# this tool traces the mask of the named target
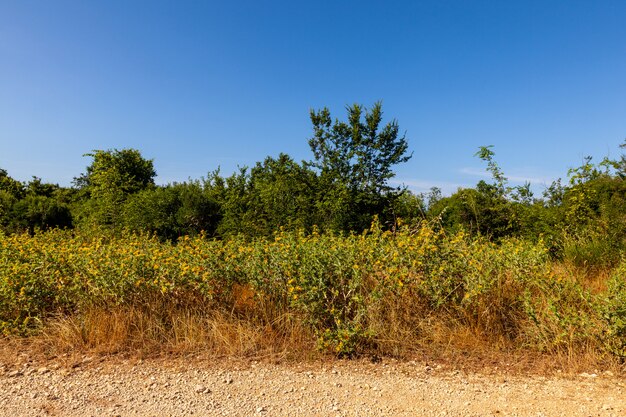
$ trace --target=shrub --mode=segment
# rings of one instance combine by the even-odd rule
[[[316,336],[319,349],[348,357],[365,351],[392,352],[402,343],[409,346],[417,340],[427,340],[426,324],[435,322],[444,327],[464,326],[486,341],[497,340],[541,351],[575,347],[593,340],[605,326],[610,330],[605,343],[616,353],[624,352],[626,304],[625,263],[613,274],[608,299],[591,295],[576,278],[557,274],[544,243],[508,238],[496,244],[460,231],[452,234],[425,222],[410,228],[384,232],[376,221],[366,233],[345,235],[279,231],[271,238],[249,239],[239,235],[227,240],[209,239],[202,235],[180,238],[177,242],[163,241],[152,235],[127,233],[109,235],[55,230],[34,234],[0,235],[0,327],[5,334],[33,334],[53,316],[80,316],[96,309],[128,308],[164,317],[175,308],[191,308],[197,315],[228,314],[269,327],[276,317],[288,316],[305,325]]]
[[[605,303],[602,307],[603,317],[607,325],[607,330],[605,336],[605,342],[609,350],[620,357],[626,357],[626,259],[623,259],[619,265],[613,272],[609,281]]]

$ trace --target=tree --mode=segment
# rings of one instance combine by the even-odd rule
[[[407,190],[407,191],[403,193],[396,199],[392,208],[393,212],[397,219],[402,221],[403,224],[415,226],[421,221],[425,219],[427,205],[425,202],[425,198],[423,194],[415,194]]]
[[[495,240],[518,234],[522,228],[522,222],[529,217],[533,203],[533,195],[528,182],[522,186],[512,187],[508,185],[508,179],[494,159],[495,154],[492,150],[493,146],[481,146],[474,155],[487,163],[487,171],[491,173],[493,183],[479,181],[475,188],[461,189],[449,197],[437,200],[429,208],[429,216],[434,217],[440,217],[444,225],[451,230],[461,227],[473,233],[485,236]]]
[[[308,141],[315,159],[309,164],[318,169],[323,194],[319,200],[319,208],[325,218],[329,219],[332,228],[346,230],[356,230],[368,227],[374,214],[381,214],[401,192],[389,186],[388,180],[394,176],[393,166],[408,161],[412,156],[407,154],[408,144],[404,136],[399,137],[399,127],[397,121],[393,120],[381,128],[383,112],[381,102],[376,102],[370,111],[357,104],[346,107],[348,122],[332,121],[328,107],[318,111],[311,111],[310,115],[315,135]]]
[[[328,107],[318,111],[311,111],[310,115],[314,130],[314,136],[308,141],[315,159],[311,165],[319,169],[323,175],[329,175],[348,184],[351,189],[381,194],[391,190],[386,181],[395,175],[391,168],[395,165],[408,161],[412,155],[406,155],[408,144],[404,136],[399,137],[399,127],[397,121],[393,120],[380,129],[383,114],[381,102],[376,102],[370,111],[357,104],[347,107],[348,123],[338,121],[332,122]]]
[[[24,187],[22,183],[14,179],[9,176],[7,171],[1,168],[0,169],[0,191],[3,191],[18,199],[24,197]]]
[[[90,188],[91,193],[97,196],[101,193],[107,194],[106,190],[114,187],[128,195],[146,188],[151,185],[154,185],[154,178],[156,175],[153,165],[153,161],[144,159],[139,151],[134,149],[125,149],[119,150],[115,149],[113,150],[95,150],[85,155],[93,158],[92,162],[87,168],[86,175],[77,180],[78,184],[83,184]]]
[[[72,218],[69,206],[61,201],[55,196],[34,195],[30,194],[15,204],[12,215],[13,219],[14,229],[21,230],[27,230],[32,234],[36,230],[46,230],[52,228],[68,228],[72,226]]]
[[[122,208],[129,195],[153,186],[156,173],[154,169],[152,160],[144,159],[136,149],[115,150],[95,150],[91,153],[85,155],[93,158],[92,163],[87,168],[87,172],[75,180],[75,185],[87,193],[89,201],[82,214],[84,218],[88,218],[94,224],[114,226],[121,223]]]
[[[63,188],[56,184],[44,183],[39,177],[34,177],[29,183],[25,185],[9,177],[4,170],[0,170],[0,226],[10,232],[22,231],[27,230],[32,233],[36,230],[44,230],[56,227],[68,228],[72,226],[72,218],[69,207],[70,195],[70,190]]]
[[[315,201],[317,194],[317,178],[314,172],[303,164],[299,164],[286,154],[281,154],[276,158],[268,157],[262,162],[257,163],[252,169],[243,168],[238,172],[225,179],[214,176],[211,182],[205,185],[208,192],[216,196],[221,208],[223,216],[218,231],[222,236],[242,233],[253,236],[268,236],[281,227],[288,229],[310,229],[317,223]]]
[[[450,230],[457,230],[461,228],[473,234],[477,234],[497,239],[510,235],[518,229],[517,221],[511,203],[502,196],[497,186],[481,180],[475,188],[460,189],[449,197],[442,198],[429,206],[429,218],[440,218],[443,225]]]
[[[7,230],[13,219],[12,213],[15,203],[24,196],[24,187],[22,183],[10,177],[6,170],[0,168],[0,228]]]
[[[209,236],[213,236],[220,220],[219,205],[208,195],[204,191],[200,181],[191,181],[187,183],[176,183],[165,186],[150,188],[140,191],[129,196],[124,206],[123,221],[124,226],[131,230],[152,232],[165,239],[174,240],[183,235],[194,235],[203,231]]]
[[[264,234],[269,234],[281,227],[289,229],[310,229],[316,222],[314,218],[315,212],[315,197],[317,193],[317,179],[314,172],[305,166],[299,164],[286,154],[281,153],[277,158],[267,157],[263,163],[258,163],[250,170],[250,180],[252,197],[250,203],[250,207],[256,215],[258,220],[263,222]]]
[[[495,191],[497,191],[497,194],[501,196],[505,196],[510,190],[508,186],[507,187],[508,179],[504,175],[501,169],[498,165],[493,158],[495,154],[491,149],[493,145],[487,146],[480,146],[479,149],[474,156],[478,157],[483,161],[487,162],[487,171],[491,173],[494,183]]]

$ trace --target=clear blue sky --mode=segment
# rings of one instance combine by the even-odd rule
[[[484,165],[473,156],[479,145],[495,145],[496,158],[508,176],[515,181],[532,180],[537,189],[580,163],[585,155],[616,156],[626,135],[626,1],[527,1],[265,1],[0,1],[0,166],[20,181],[35,176],[67,186],[91,161],[82,155],[90,150],[133,147],[154,160],[159,183],[198,178],[220,166],[224,174],[284,151],[298,160],[311,158],[307,142],[312,133],[308,110],[328,106],[335,117],[345,118],[345,104],[382,102],[386,118],[396,118],[410,143],[413,159],[396,169],[397,179],[418,192],[438,185],[448,193],[460,186],[471,186],[482,178]]]

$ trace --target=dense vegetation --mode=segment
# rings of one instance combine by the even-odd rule
[[[109,312],[132,309],[159,323],[161,337],[176,338],[182,313],[207,319],[219,314],[258,325],[274,336],[287,334],[286,321],[310,334],[320,348],[346,356],[366,350],[395,355],[434,342],[436,333],[470,332],[477,338],[494,344],[543,351],[593,351],[626,357],[626,259],[621,258],[626,242],[626,156],[594,164],[590,158],[568,173],[568,182],[556,181],[539,197],[534,196],[529,185],[512,187],[495,161],[491,147],[481,147],[475,155],[485,161],[493,179],[444,197],[437,188],[422,196],[388,185],[395,166],[410,159],[407,142],[395,120],[383,126],[380,103],[368,110],[358,105],[347,107],[347,122],[332,119],[327,109],[311,112],[314,133],[309,142],[314,158],[299,163],[283,153],[224,178],[217,170],[205,178],[161,186],[154,184],[154,164],[134,149],[92,151],[92,162],[70,188],[44,183],[37,177],[24,185],[0,169],[0,328],[4,334],[32,334],[59,317],[77,317],[76,329],[84,343],[94,343],[87,317],[95,310]]]

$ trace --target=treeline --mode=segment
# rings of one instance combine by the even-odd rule
[[[92,228],[113,231],[129,230],[153,233],[164,239],[174,240],[181,236],[203,233],[209,237],[224,238],[235,235],[268,236],[280,229],[344,233],[364,231],[376,217],[383,227],[392,230],[400,226],[408,227],[425,220],[451,231],[464,230],[496,241],[512,236],[547,242],[554,256],[567,256],[581,264],[612,264],[618,260],[626,238],[626,156],[614,161],[607,158],[596,164],[588,157],[582,166],[569,171],[567,181],[556,180],[541,196],[534,196],[529,185],[512,187],[495,161],[491,147],[481,147],[476,155],[486,162],[492,181],[480,181],[474,188],[461,189],[445,198],[437,188],[428,193],[416,195],[405,189],[390,186],[389,181],[394,175],[393,168],[409,159],[408,144],[395,120],[383,125],[381,104],[377,103],[370,110],[358,105],[347,107],[347,121],[333,120],[328,109],[310,112],[314,135],[309,141],[312,160],[299,162],[284,153],[228,176],[216,171],[201,179],[159,186],[154,183],[156,172],[152,162],[133,149],[93,151],[87,171],[75,179],[72,188],[45,183],[35,177],[28,184],[17,181],[0,168],[0,229],[7,233],[63,228]]]
[[[209,236],[224,237],[243,233],[252,236],[271,235],[277,228],[310,230],[315,226],[324,231],[352,231],[367,228],[376,214],[389,225],[397,216],[394,210],[405,193],[388,185],[387,180],[393,176],[392,166],[409,160],[407,139],[399,135],[398,122],[382,123],[382,109],[379,102],[368,110],[359,105],[348,106],[348,122],[332,120],[328,109],[310,112],[315,135],[308,141],[314,156],[311,161],[298,162],[286,154],[268,158],[251,168],[243,168],[233,175],[224,177],[217,171],[202,179],[160,186],[154,184],[156,173],[152,160],[145,159],[136,149],[96,150],[88,154],[93,160],[84,173],[75,179],[72,188],[43,183],[37,178],[26,184],[12,179],[5,170],[0,171],[0,226],[8,232],[66,227],[93,227],[116,230],[123,229],[152,232],[166,239],[203,232]]]

